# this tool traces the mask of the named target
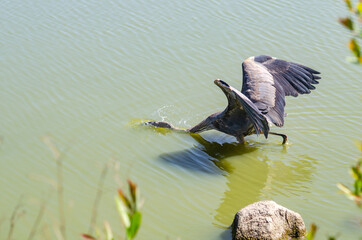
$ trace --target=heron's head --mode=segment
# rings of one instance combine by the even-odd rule
[[[227,83],[220,79],[216,79],[214,82],[215,84],[221,88],[225,87],[228,88],[231,86],[227,84]]]
[[[234,97],[234,94],[231,86],[222,80],[221,79],[217,79],[213,82],[225,93],[226,96],[230,97]]]

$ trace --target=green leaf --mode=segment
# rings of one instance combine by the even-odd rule
[[[357,4],[356,8],[359,15],[362,16],[362,3],[360,0]]]
[[[131,223],[130,227],[126,229],[127,235],[127,239],[133,239],[136,235],[141,223],[142,215],[139,211],[136,211],[131,218]]]
[[[359,59],[361,57],[360,48],[356,40],[355,39],[351,39],[349,43],[349,47],[350,49],[354,54],[357,59]]]
[[[350,30],[353,31],[353,29],[354,29],[352,20],[348,17],[344,18],[339,18],[339,22],[344,26]]]
[[[310,230],[306,236],[306,239],[309,240],[313,240],[316,232],[317,230],[317,226],[313,223],[312,222],[310,229]]]
[[[120,198],[124,203],[127,207],[129,209],[131,209],[132,208],[131,203],[127,196],[125,195],[121,189],[118,189],[118,194]]]
[[[352,172],[351,170],[353,178],[356,180],[360,179],[359,178],[359,174],[358,170],[355,166],[351,168]]]
[[[128,211],[126,206],[116,195],[115,200],[117,209],[123,223],[126,228],[129,228],[130,226],[130,220],[128,215]]]
[[[354,188],[355,186],[354,194],[357,196],[361,196],[362,198],[361,194],[362,190],[362,182],[361,180],[357,180],[356,182],[355,180]]]
[[[345,0],[345,2],[349,10],[352,11],[353,10],[352,5],[350,0]]]
[[[137,189],[137,185],[130,180],[128,178],[129,190],[130,191],[133,203],[136,203],[137,201],[136,191]]]

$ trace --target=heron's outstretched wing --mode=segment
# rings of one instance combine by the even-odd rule
[[[216,85],[219,86],[226,96],[228,100],[228,104],[227,111],[229,112],[236,111],[240,110],[245,113],[252,123],[254,127],[256,134],[258,135],[262,132],[266,138],[268,137],[269,129],[268,121],[265,116],[261,113],[255,104],[242,93],[238,90],[219,79],[214,81]]]
[[[268,136],[269,130],[269,127],[268,122],[266,118],[259,110],[256,106],[256,105],[251,102],[244,94],[235,89],[234,88],[234,92],[236,93],[236,98],[241,104],[243,108],[252,122],[253,123],[256,134],[258,135],[261,133],[263,133],[267,139]]]
[[[242,64],[243,72],[243,84],[241,92],[254,103],[257,107],[271,122],[280,127],[284,125],[284,118],[285,96],[298,96],[298,94],[307,94],[316,87],[311,84],[318,84],[317,79],[321,78],[315,74],[321,74],[318,72],[305,66],[295,63],[289,62],[271,57],[270,56],[261,55],[259,56],[247,58]]]

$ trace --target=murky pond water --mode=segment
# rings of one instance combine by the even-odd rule
[[[140,187],[145,200],[143,223],[137,239],[229,239],[231,233],[227,230],[236,211],[254,201],[271,199],[301,214],[307,225],[315,221],[319,227],[318,238],[338,234],[343,239],[355,239],[361,235],[358,223],[361,218],[361,211],[336,189],[336,182],[351,183],[348,169],[360,154],[352,142],[361,138],[362,130],[361,85],[362,67],[346,63],[348,32],[337,23],[337,18],[347,14],[342,1],[224,1],[2,1],[0,9],[1,22],[0,33],[0,88],[0,135],[2,140],[0,147],[0,239],[7,236],[12,212],[19,200],[26,214],[19,218],[14,230],[14,239],[26,239],[35,220],[42,200],[52,193],[37,234],[38,238],[55,238],[53,227],[59,225],[56,193],[50,183],[56,179],[56,165],[50,152],[41,140],[42,135],[51,135],[64,155],[64,195],[66,202],[67,239],[77,239],[80,233],[88,230],[98,180],[104,164],[112,159],[120,164],[120,179],[132,178]],[[238,144],[234,138],[212,131],[198,137],[175,133],[161,133],[151,129],[134,127],[132,123],[137,119],[143,118],[168,121],[180,127],[192,126],[210,114],[221,110],[227,105],[224,95],[213,83],[213,79],[220,78],[237,88],[241,88],[241,63],[246,57],[265,54],[304,64],[322,72],[322,79],[316,90],[310,95],[287,99],[285,128],[273,130],[289,135],[289,145],[282,147],[280,138],[271,135],[267,141],[262,137],[250,136],[245,145]],[[98,224],[108,219],[116,233],[120,234],[120,220],[116,213],[113,200],[117,184],[113,172],[109,171],[105,181],[98,219]]]

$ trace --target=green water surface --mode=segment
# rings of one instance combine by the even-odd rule
[[[20,200],[19,217],[14,228],[13,239],[27,239],[44,199],[48,199],[43,219],[39,225],[35,239],[54,239],[59,225],[57,195],[54,186],[56,179],[56,163],[50,151],[40,138],[50,134],[63,155],[64,195],[67,239],[80,239],[80,233],[88,231],[99,177],[105,163],[118,163],[119,171],[112,167],[106,175],[98,215],[98,225],[102,226],[104,219],[109,221],[116,235],[123,235],[120,219],[115,209],[114,199],[119,179],[124,183],[127,178],[133,179],[139,186],[144,199],[143,220],[137,239],[230,239],[229,227],[236,212],[243,207],[256,201],[269,199],[300,213],[308,226],[313,222],[319,226],[317,240],[332,235],[339,235],[340,239],[357,239],[362,236],[360,223],[362,211],[337,190],[336,183],[350,184],[352,180],[347,170],[361,154],[352,142],[361,138],[362,130],[361,85],[362,67],[345,62],[349,32],[339,25],[337,19],[348,14],[342,1],[202,1],[83,1],[16,1],[0,2],[0,113],[0,191],[0,239],[7,239],[13,210]],[[265,54],[307,65],[321,72],[322,79],[316,90],[309,95],[287,98],[285,127],[272,130],[289,135],[288,145],[282,146],[280,137],[248,136],[246,145],[238,144],[234,138],[215,131],[195,136],[170,132],[161,132],[134,126],[135,119],[166,120],[179,127],[191,127],[210,114],[224,109],[227,102],[222,92],[212,82],[219,77],[237,88],[241,88],[241,63],[246,57]]]

